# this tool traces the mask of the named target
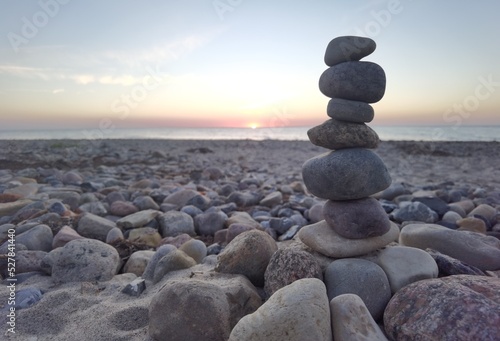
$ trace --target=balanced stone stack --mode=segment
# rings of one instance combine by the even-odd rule
[[[379,139],[378,134],[365,124],[374,118],[374,110],[370,104],[379,101],[384,95],[386,83],[385,73],[381,67],[375,63],[358,60],[374,52],[376,45],[372,39],[351,36],[333,38],[326,49],[325,62],[329,67],[321,76],[319,82],[320,91],[331,99],[328,104],[327,113],[330,119],[318,126],[311,128],[308,132],[309,139],[313,144],[332,150],[324,154],[319,155],[305,162],[302,169],[304,183],[310,192],[319,198],[328,199],[323,208],[324,220],[302,228],[299,234],[301,241],[313,249],[329,257],[340,258],[358,256],[378,249],[397,239],[399,232],[398,226],[391,222],[378,201],[370,196],[387,188],[391,182],[391,178],[382,160],[371,149],[378,147]]]

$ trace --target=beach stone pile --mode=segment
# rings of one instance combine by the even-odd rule
[[[304,182],[307,188],[313,195],[327,200],[323,208],[324,219],[315,224],[304,227],[299,233],[300,240],[312,249],[332,258],[342,258],[362,255],[378,249],[397,239],[399,232],[397,225],[390,221],[385,211],[379,202],[370,196],[384,190],[390,186],[391,178],[387,169],[382,160],[371,149],[378,147],[379,138],[376,132],[366,125],[374,116],[374,110],[370,104],[381,100],[385,92],[386,78],[383,69],[377,64],[360,60],[373,52],[376,46],[374,41],[368,38],[347,36],[333,39],[326,49],[325,62],[329,67],[321,76],[319,82],[320,91],[331,99],[327,108],[327,113],[330,119],[308,131],[309,140],[314,144],[332,150],[305,161],[302,170]]]

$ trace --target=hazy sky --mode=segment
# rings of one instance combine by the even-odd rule
[[[329,1],[239,0],[110,0],[106,1],[46,0],[32,1],[2,0],[0,18],[0,129],[65,127],[76,128],[86,127],[193,126],[279,126],[314,125],[326,120],[327,98],[318,90],[318,78],[327,67],[322,59],[329,40],[342,35],[358,35],[372,37],[377,43],[376,52],[364,59],[380,64],[386,72],[387,84],[385,97],[375,105],[375,124],[500,124],[500,19],[500,3],[496,0],[471,1],[459,0]]]

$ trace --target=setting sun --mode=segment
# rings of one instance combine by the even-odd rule
[[[249,124],[249,126],[251,129],[255,129],[258,128],[258,124],[256,123],[253,123]]]

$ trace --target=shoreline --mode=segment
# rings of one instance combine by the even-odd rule
[[[284,168],[293,172],[298,181],[301,177],[301,165],[308,159],[327,150],[313,145],[310,141],[292,140],[198,140],[156,139],[119,139],[85,140],[63,139],[59,140],[0,140],[0,169],[17,170],[30,167],[55,168],[62,170],[78,169],[82,167],[115,166],[121,164],[143,163],[149,165],[161,165],[169,158],[181,154],[191,155],[195,160],[204,155],[206,163],[212,166],[246,163],[255,168],[266,167],[270,173],[282,172]],[[374,152],[384,160],[391,174],[393,182],[405,182],[415,185],[440,183],[450,181],[477,186],[484,186],[491,190],[500,189],[500,159],[495,157],[500,145],[497,141],[484,142],[454,141],[382,141]],[[203,148],[208,148],[207,153],[203,153]]]

